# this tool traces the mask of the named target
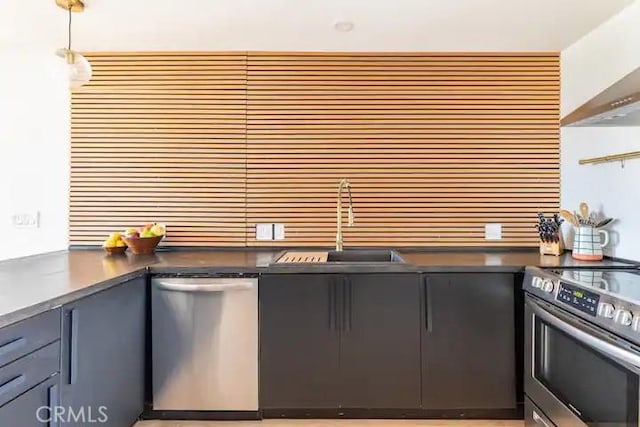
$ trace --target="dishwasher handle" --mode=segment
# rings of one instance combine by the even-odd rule
[[[217,278],[213,279],[187,279],[157,279],[153,280],[153,284],[159,289],[168,291],[181,292],[215,292],[238,291],[246,291],[254,289],[257,284],[257,280],[239,279],[221,279]]]

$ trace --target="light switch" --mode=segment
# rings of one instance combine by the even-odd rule
[[[487,223],[485,226],[485,239],[488,240],[501,240],[502,238],[502,224],[500,223]]]
[[[34,211],[28,211],[17,213],[11,214],[11,220],[13,227],[18,228],[38,228],[40,220],[40,212],[36,210]]]
[[[273,228],[274,230],[273,224],[269,223],[257,223],[256,226],[256,240],[273,240]]]
[[[274,223],[274,240],[284,240],[285,238],[285,228],[284,224],[280,224],[276,223],[275,225]]]

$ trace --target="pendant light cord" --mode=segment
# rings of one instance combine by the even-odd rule
[[[68,49],[70,52],[71,48],[71,33],[72,15],[72,11],[71,2],[68,9]]]

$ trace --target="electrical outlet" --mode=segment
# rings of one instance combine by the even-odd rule
[[[23,212],[15,213],[11,215],[11,222],[14,228],[38,228],[40,221],[40,215],[39,211],[27,211]]]
[[[274,240],[274,232],[273,234],[274,229],[273,224],[269,223],[256,223],[256,240]]]
[[[500,223],[487,223],[485,226],[485,239],[488,240],[501,240],[502,238],[502,224]]]

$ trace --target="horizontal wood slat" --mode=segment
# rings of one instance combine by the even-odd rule
[[[557,211],[559,202],[559,63],[557,53],[438,53],[168,52],[95,52],[86,54],[93,67],[92,83],[72,93],[72,125],[70,239],[72,244],[99,244],[110,231],[155,220],[168,223],[169,233],[164,245],[213,246],[269,246],[254,239],[256,222],[278,222],[286,225],[286,240],[271,245],[331,246],[335,238],[335,187],[341,178],[351,179],[356,216],[356,226],[344,229],[346,246],[536,246],[537,240],[533,225],[537,211]],[[504,240],[488,242],[484,238],[484,223],[502,222]]]
[[[536,212],[558,210],[559,164],[558,135],[559,67],[557,54],[418,54],[248,53],[247,136],[247,245],[265,245],[253,239],[253,226],[260,222],[283,222],[286,227],[286,239],[274,245],[331,245],[335,238],[335,191],[339,179],[349,178],[353,186],[355,226],[344,230],[346,245],[369,246],[534,246],[538,243],[533,225]],[[486,222],[503,222],[503,241],[486,242],[483,229]]]
[[[72,244],[98,244],[112,231],[153,221],[168,223],[168,236],[162,244],[169,246],[244,246],[246,242],[246,53],[181,53],[92,53],[86,54],[94,69],[91,83],[72,94],[72,133],[70,219],[70,240]],[[201,67],[193,62],[208,64]]]

